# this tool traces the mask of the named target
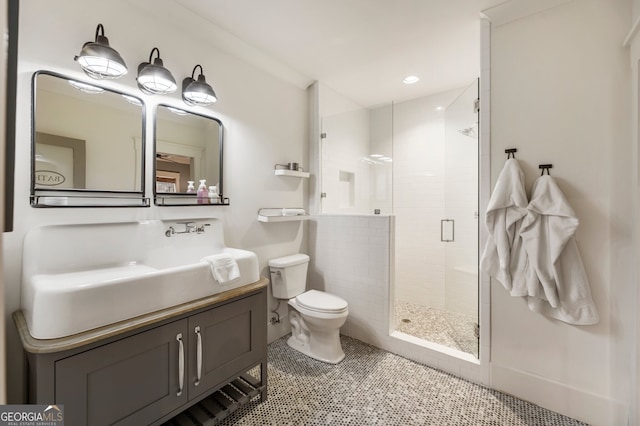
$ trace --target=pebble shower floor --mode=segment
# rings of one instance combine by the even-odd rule
[[[288,347],[286,336],[268,345],[268,399],[264,402],[252,401],[219,423],[226,426],[236,425],[253,426],[320,425],[389,426],[430,425],[437,426],[577,426],[583,423],[499,392],[491,390],[429,367],[411,361],[346,336],[341,337],[346,357],[342,362],[334,366],[311,359]]]

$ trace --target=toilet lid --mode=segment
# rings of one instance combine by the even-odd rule
[[[310,290],[304,293],[303,293],[296,297],[296,302],[303,307],[313,311],[333,313],[342,312],[346,310],[348,306],[347,302],[340,297],[320,291],[314,290]]]

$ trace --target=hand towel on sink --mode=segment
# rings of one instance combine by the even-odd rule
[[[231,254],[222,253],[205,257],[200,262],[205,262],[210,264],[211,270],[214,278],[220,284],[227,284],[239,278],[240,278],[239,268],[234,258]]]

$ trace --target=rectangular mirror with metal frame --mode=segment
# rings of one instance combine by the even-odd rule
[[[155,204],[160,206],[199,205],[229,205],[229,200],[223,196],[222,167],[223,139],[223,126],[221,120],[159,103],[155,115],[155,134],[154,196]],[[198,191],[201,185],[204,187],[204,193]]]
[[[145,120],[145,106],[140,98],[77,80],[53,72],[39,71],[32,76],[32,111],[31,206],[39,207],[149,207],[149,200],[145,196],[144,180]]]

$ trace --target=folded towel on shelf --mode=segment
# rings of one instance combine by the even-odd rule
[[[282,216],[290,216],[305,215],[306,213],[305,209],[299,208],[283,208],[282,211]]]
[[[212,274],[215,280],[220,284],[227,284],[232,282],[239,278],[240,278],[239,268],[234,258],[231,254],[222,253],[205,257],[200,261],[210,264]]]

